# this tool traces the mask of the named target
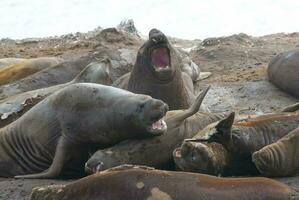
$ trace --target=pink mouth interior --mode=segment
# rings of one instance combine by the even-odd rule
[[[157,121],[152,124],[152,129],[162,129],[163,127],[162,119],[161,119]]]
[[[169,66],[169,61],[168,50],[165,48],[157,48],[153,50],[151,54],[151,61],[154,66],[154,67],[161,68],[167,68],[165,67]]]
[[[175,156],[180,158],[181,156],[181,149],[179,148],[178,147],[175,151]]]

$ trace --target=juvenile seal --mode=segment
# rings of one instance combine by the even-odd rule
[[[299,173],[299,156],[298,158],[299,152],[299,124],[298,128],[292,131],[288,134],[276,142],[267,146],[266,146],[253,154],[252,158],[257,168],[262,175],[271,176],[291,176],[295,175]]]
[[[182,62],[181,58],[173,48],[164,34],[160,31],[156,29],[152,29],[149,33],[149,39],[140,47],[132,72],[123,76],[113,84],[116,87],[129,90],[129,91],[140,94],[146,94],[158,99],[161,99],[169,105],[170,110],[173,110],[187,108],[191,105],[195,98],[193,92],[193,82],[189,76],[181,71]]]
[[[269,80],[275,85],[287,93],[295,97],[299,98],[299,88],[298,90],[299,84],[299,49],[296,49],[281,53],[274,57],[270,62],[267,69]]]
[[[23,78],[30,75],[47,68],[58,64],[62,62],[63,60],[62,58],[54,57],[39,57],[41,58],[24,59],[17,62],[16,63],[1,67],[0,70],[0,85],[10,83]]]
[[[88,65],[85,69],[70,82],[49,87],[35,90],[26,92],[9,97],[0,101],[0,128],[5,126],[14,121],[20,117],[35,105],[51,94],[71,84],[84,82],[87,83],[95,83],[107,85],[110,85],[112,82],[110,75],[110,71],[112,67],[109,59],[104,59],[98,62],[93,62]]]
[[[279,182],[268,178],[221,178],[202,174],[194,173],[178,172],[157,170],[141,166],[120,166],[109,170],[86,177],[74,182],[64,185],[53,185],[45,187],[40,187],[34,188],[31,196],[31,200],[54,200],[71,199],[75,200],[80,199],[94,199],[117,200],[127,199],[150,200],[220,200],[226,199],[229,200],[255,200],[259,199],[268,200],[282,200],[299,199],[299,193],[285,184]]]
[[[193,105],[188,110],[181,110],[169,111],[164,118],[168,128],[166,132],[162,135],[157,137],[140,140],[130,140],[122,142],[109,148],[97,151],[87,162],[85,166],[88,173],[93,173],[123,164],[135,164],[167,169],[173,168],[173,162],[172,153],[173,149],[180,145],[184,139],[191,137],[210,123],[217,121],[227,116],[225,113],[208,113],[198,112],[201,104],[209,88],[208,87],[197,97]]]
[[[257,174],[259,173],[251,158],[253,153],[268,145],[277,141],[291,131],[297,128],[299,123],[299,113],[287,113],[267,114],[246,120],[242,120],[234,122],[234,113],[231,113],[228,117],[206,128],[199,133],[197,138],[184,140],[190,142],[215,142],[221,144],[226,149],[227,153],[222,151],[222,153],[216,149],[213,150],[216,152],[209,151],[210,147],[206,149],[201,145],[198,147],[202,147],[195,151],[191,149],[193,154],[199,153],[194,157],[205,160],[203,161],[214,163],[209,159],[214,159],[215,152],[219,153],[221,154],[217,156],[225,160],[216,162],[219,164],[224,164],[222,168],[227,167],[233,169],[237,169],[233,166],[239,166],[240,170],[233,171],[237,175],[242,175]],[[202,164],[196,169],[202,166],[204,171],[206,165]],[[215,169],[221,168],[220,166],[214,166]],[[226,159],[231,159],[228,163]],[[222,148],[218,146],[217,149]]]
[[[162,119],[169,107],[160,100],[157,100],[145,95],[139,95],[113,87],[89,83],[76,83],[68,86],[51,95],[35,106],[19,119],[0,130],[0,176],[4,177],[29,178],[55,178],[66,175],[69,176],[82,175],[89,151],[93,148],[101,148],[113,145],[126,139],[133,138],[142,138],[152,136],[157,136],[163,133],[167,130],[165,123]]]

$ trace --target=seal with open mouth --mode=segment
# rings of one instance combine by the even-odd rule
[[[169,105],[170,110],[187,108],[191,105],[195,98],[193,92],[193,83],[191,77],[181,71],[182,61],[177,52],[173,48],[164,34],[160,31],[156,29],[152,29],[149,33],[149,39],[143,44],[139,50],[135,64],[131,73],[123,76],[114,83],[114,86],[129,90],[129,91],[140,94],[146,94],[158,99],[161,99]]]
[[[187,138],[191,137],[207,125],[226,117],[229,113],[208,113],[198,112],[199,109],[205,96],[208,91],[209,87],[208,87],[199,94],[190,108],[186,110],[177,110],[169,111],[164,118],[167,125],[167,130],[163,135],[156,137],[140,140],[130,140],[124,141],[109,148],[99,150],[93,154],[93,156],[86,162],[85,168],[88,173],[93,173],[100,171],[126,163],[127,164],[132,164],[145,165],[153,167],[166,169],[173,168],[173,164],[172,151],[182,143]]]
[[[77,83],[68,86],[48,97],[35,106],[19,119],[0,130],[0,177],[33,178],[54,178],[65,175],[70,176],[82,175],[84,172],[84,164],[88,158],[89,151],[94,148],[97,149],[110,146],[130,138],[142,138],[161,135],[168,130],[163,118],[169,107],[160,100],[153,99],[149,96],[136,94],[120,89],[104,85],[88,83]]]

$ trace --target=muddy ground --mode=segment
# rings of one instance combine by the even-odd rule
[[[280,52],[294,48],[299,45],[299,33],[285,34],[280,33],[261,37],[252,37],[245,34],[239,34],[226,37],[214,38],[210,38],[203,40],[183,40],[175,38],[170,39],[174,45],[182,50],[191,57],[194,62],[199,65],[202,71],[207,71],[212,72],[212,76],[206,79],[196,83],[196,91],[207,85],[213,85],[204,102],[208,106],[211,111],[235,111],[240,114],[260,114],[274,111],[298,101],[290,96],[282,92],[268,82],[266,74],[266,67],[271,58]],[[142,43],[143,37],[136,36],[136,33],[130,33],[130,38],[123,36],[114,40],[110,38],[106,39],[100,34],[102,29],[98,28],[93,31],[86,33],[82,33],[70,34],[58,37],[18,40],[18,41],[7,39],[0,40],[0,58],[13,57],[28,58],[46,56],[58,56],[67,59],[76,57],[86,53],[96,51],[99,46],[114,45],[119,39],[124,44],[131,45],[130,49],[136,52],[138,48]],[[10,199],[15,200],[24,199],[28,199],[32,188],[36,186],[65,183],[70,181],[56,180],[22,180],[6,179],[0,178],[0,199]],[[278,179],[299,189],[299,177]],[[126,48],[123,44],[120,48]]]

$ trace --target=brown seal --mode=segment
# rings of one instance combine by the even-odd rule
[[[84,82],[87,83],[95,83],[107,85],[110,85],[112,82],[110,75],[110,71],[112,67],[109,59],[104,59],[98,62],[93,62],[88,65],[81,73],[70,82],[49,87],[35,90],[26,92],[9,97],[0,101],[0,128],[5,126],[19,118],[35,105],[51,94],[71,84]]]
[[[24,175],[15,178],[54,178],[65,175],[82,175],[89,151],[93,148],[97,149],[110,146],[130,138],[142,138],[152,136],[157,136],[163,133],[167,130],[165,122],[161,119],[166,113],[168,106],[160,100],[157,100],[145,95],[139,95],[120,89],[104,85],[88,83],[76,83],[68,86],[46,98],[34,107],[19,119],[0,130],[0,176],[5,177],[11,177],[17,175]]]
[[[299,89],[298,91],[299,83],[299,49],[295,49],[280,54],[274,57],[271,61],[268,66],[268,76],[270,81],[279,88],[295,97],[299,98]]]
[[[258,169],[262,175],[271,176],[291,176],[295,175],[299,173],[299,124],[298,128],[292,131],[287,135],[282,138],[276,142],[265,147],[254,153],[252,157],[253,161]]]
[[[39,57],[41,58],[24,59],[16,63],[1,67],[0,70],[0,85],[10,83],[23,78],[30,75],[47,68],[50,67],[54,66],[62,62],[64,60],[63,59],[55,57]]]
[[[179,172],[156,170],[155,169],[141,166],[121,166],[86,177],[74,182],[64,185],[53,185],[45,187],[40,187],[34,188],[31,196],[31,200],[54,200],[70,199],[75,200],[84,199],[123,200],[121,199],[131,200],[135,199],[142,200],[223,200],[255,200],[259,199],[268,200],[282,200],[299,199],[299,193],[287,185],[271,179],[265,178],[221,178],[202,174],[194,173]]]
[[[182,143],[184,139],[192,137],[196,133],[210,123],[217,121],[227,116],[225,113],[208,113],[198,112],[201,104],[209,88],[206,88],[196,99],[193,105],[188,110],[179,110],[169,111],[164,118],[168,128],[166,133],[157,137],[140,140],[131,140],[122,142],[110,148],[99,150],[89,159],[85,166],[87,172],[92,173],[120,165],[125,163],[130,164],[147,165],[153,167],[168,169],[172,169],[173,167],[172,151]]]
[[[181,72],[182,65],[182,61],[176,50],[173,49],[166,36],[160,31],[156,29],[152,29],[149,33],[149,39],[143,44],[139,50],[132,72],[125,75],[115,82],[114,86],[129,90],[129,91],[140,94],[146,94],[158,99],[161,99],[169,105],[170,110],[173,110],[187,108],[191,105],[194,100],[192,79],[186,74]]]
[[[218,156],[226,159],[216,162],[219,164],[224,164],[223,168],[228,166],[233,169],[238,168],[233,166],[239,166],[239,170],[234,171],[229,169],[230,172],[236,173],[233,175],[240,175],[257,174],[259,173],[251,158],[253,153],[270,144],[277,141],[291,131],[297,128],[299,123],[299,113],[286,113],[268,114],[234,122],[234,112],[229,117],[209,126],[199,133],[197,138],[185,140],[189,142],[215,142],[221,144],[226,150],[228,154],[224,152]],[[221,153],[219,150],[220,147],[216,147],[219,149],[214,149],[214,153],[205,148],[200,148],[195,151],[191,149],[193,154],[198,154],[193,157],[205,160],[214,159],[210,156],[214,156],[215,152]],[[206,165],[202,164],[196,169],[202,166],[204,171]],[[213,166],[216,170],[221,167],[217,166]],[[230,160],[227,164],[228,157],[228,155]]]

